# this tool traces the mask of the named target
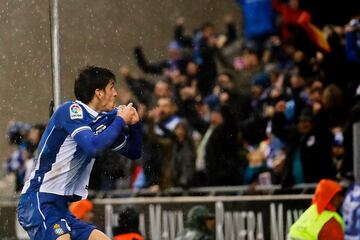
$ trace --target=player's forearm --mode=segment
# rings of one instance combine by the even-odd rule
[[[142,137],[141,123],[137,123],[137,124],[130,126],[129,127],[129,136],[127,137],[127,141],[123,148],[119,149],[117,152],[121,154],[130,159],[135,160],[141,157],[142,153],[143,140]]]
[[[96,135],[91,131],[82,131],[75,135],[74,139],[80,147],[87,155],[91,157],[96,157],[97,153],[111,146],[115,141],[118,136],[122,131],[125,125],[124,120],[120,117],[116,117],[112,124],[108,126],[106,130],[104,130],[100,135]]]

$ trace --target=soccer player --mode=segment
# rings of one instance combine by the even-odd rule
[[[94,240],[109,239],[105,234],[98,230],[93,225],[77,220],[68,210],[68,203],[86,198],[90,173],[94,163],[94,159],[100,151],[110,148],[119,153],[131,159],[138,159],[141,155],[142,142],[141,127],[137,112],[131,103],[126,106],[115,108],[115,100],[117,93],[114,86],[115,82],[115,76],[110,70],[97,67],[87,67],[80,72],[75,82],[75,93],[76,101],[69,101],[60,106],[52,116],[42,137],[39,145],[33,171],[29,179],[24,185],[17,208],[18,219],[21,225],[27,232],[32,240],[52,240],[87,239]]]

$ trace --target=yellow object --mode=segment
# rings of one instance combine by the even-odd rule
[[[343,220],[339,214],[335,212],[331,211],[325,210],[320,214],[318,214],[317,205],[313,204],[306,210],[294,224],[290,227],[289,234],[290,239],[303,240],[317,240],[320,232],[324,225],[333,217],[337,222],[341,224],[342,228],[344,228]]]

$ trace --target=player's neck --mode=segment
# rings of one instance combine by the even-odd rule
[[[99,113],[100,112],[102,111],[101,108],[100,104],[99,104],[95,101],[94,100],[92,101],[87,104],[86,105],[95,111]]]

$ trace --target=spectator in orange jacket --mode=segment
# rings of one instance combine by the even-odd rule
[[[69,211],[78,219],[83,221],[91,223],[92,222],[94,217],[93,208],[93,204],[90,200],[86,199],[84,199],[79,201],[71,203],[69,207]]]

